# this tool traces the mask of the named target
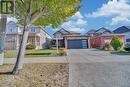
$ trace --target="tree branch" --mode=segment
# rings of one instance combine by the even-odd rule
[[[40,16],[44,16],[47,10],[47,8],[45,7],[41,8],[43,9],[36,10],[33,14],[32,12],[31,20],[30,24],[34,23]],[[43,13],[44,13],[44,14],[43,15]]]
[[[21,19],[24,19],[24,15],[23,17],[22,12],[21,10],[17,4],[16,2],[15,7],[15,9],[17,14],[23,18]]]
[[[23,25],[27,25],[30,24],[31,18],[32,5],[32,0],[30,0],[28,9],[27,10],[25,18],[25,23],[24,21],[25,24]]]

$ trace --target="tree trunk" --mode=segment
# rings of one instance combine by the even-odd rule
[[[25,51],[28,38],[29,31],[29,27],[28,23],[25,23],[23,31],[22,39],[20,45],[17,57],[16,63],[12,72],[12,74],[15,74],[13,75],[20,73],[18,72],[22,69],[24,60],[24,55]]]
[[[20,44],[19,51],[17,57],[16,63],[12,72],[12,74],[16,75],[17,74],[18,74],[21,69],[22,69],[24,61],[24,55],[25,51],[28,38],[30,24],[31,18],[32,2],[34,0],[30,0],[30,3],[28,9],[26,13],[27,13],[25,17],[24,27],[23,32],[22,39]]]

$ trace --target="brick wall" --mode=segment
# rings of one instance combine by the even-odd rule
[[[90,41],[91,43],[91,47],[94,48],[99,48],[105,44],[106,42],[110,42],[114,35],[109,36],[111,35],[107,36],[101,36],[93,38],[92,37]],[[126,42],[125,37],[124,35],[116,35],[118,36],[124,40],[124,42]]]

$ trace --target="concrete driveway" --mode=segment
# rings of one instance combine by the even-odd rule
[[[130,87],[130,55],[113,55],[106,51],[101,51],[94,49],[75,49],[73,50],[68,50],[68,54],[67,58],[70,64],[70,68],[69,73],[70,74],[69,79],[70,82],[69,87]]]

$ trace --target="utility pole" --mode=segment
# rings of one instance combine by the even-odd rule
[[[0,21],[0,65],[4,64],[3,63],[4,53],[4,49],[5,39],[5,35],[6,27],[7,17],[3,15],[2,14]]]
[[[0,65],[4,64],[3,63],[4,57],[4,48],[5,42],[6,28],[7,19],[7,15],[12,14],[13,14],[15,9],[14,10],[14,5],[15,1],[5,1],[7,0],[3,1],[5,0],[0,0]]]

